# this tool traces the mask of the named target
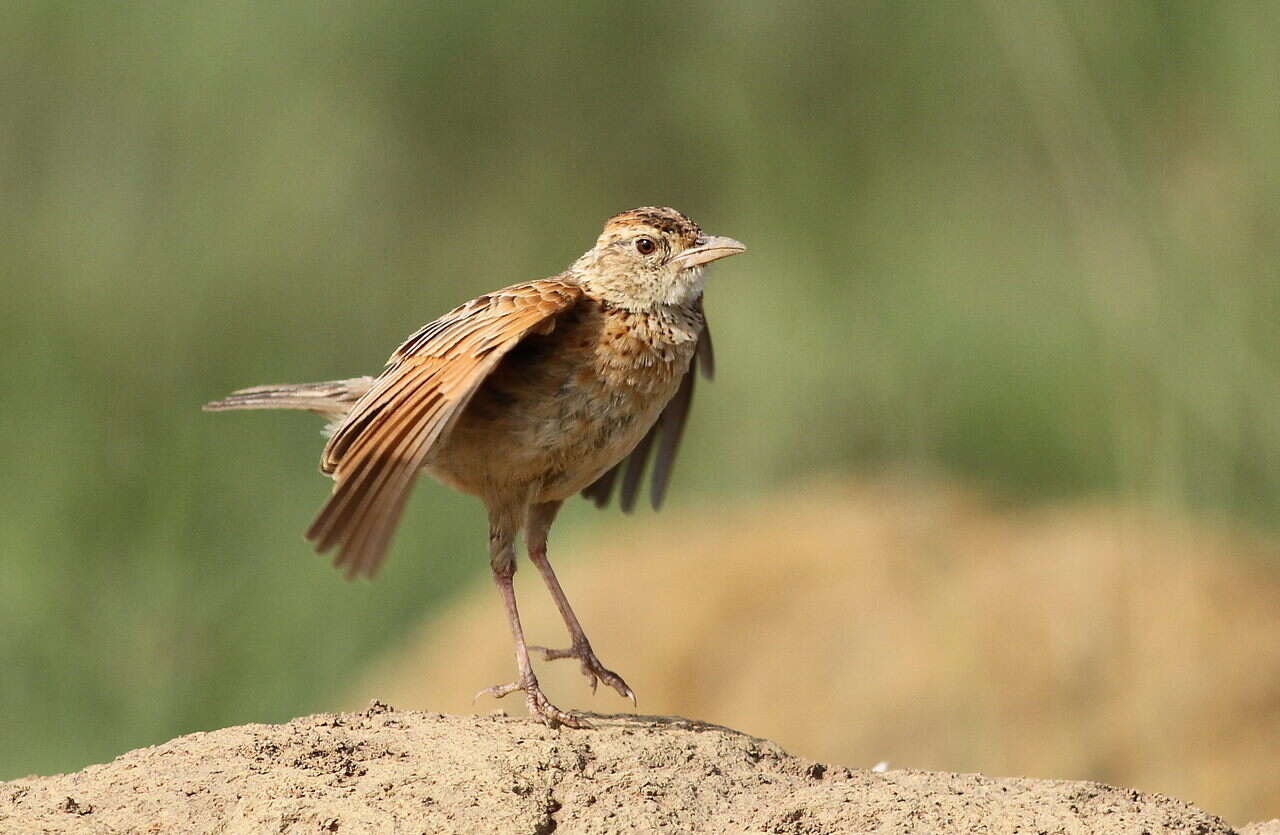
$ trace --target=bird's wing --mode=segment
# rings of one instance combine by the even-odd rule
[[[714,375],[714,355],[709,327],[704,324],[693,358],[680,386],[651,429],[629,455],[582,491],[582,495],[602,508],[608,504],[618,477],[622,476],[619,506],[627,514],[634,508],[640,485],[651,450],[656,443],[657,450],[650,479],[650,501],[655,510],[659,509],[664,498],[691,405],[696,378],[700,369],[703,376],[710,381]],[[701,299],[697,306],[701,314]]]
[[[557,315],[571,308],[583,294],[577,286],[558,279],[544,279],[480,296],[421,328],[394,352],[382,374],[337,427],[323,451],[321,469],[335,478],[333,493],[305,535],[320,553],[338,546],[334,564],[345,569],[348,578],[361,574],[371,576],[378,568],[415,479],[430,449],[451,427],[485,378],[507,352],[529,334],[550,332]]]

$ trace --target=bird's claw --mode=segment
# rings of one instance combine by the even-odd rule
[[[497,699],[501,699],[513,692],[524,689],[523,685],[518,680],[507,684],[495,685],[478,691],[473,697],[472,701],[473,705],[481,696],[489,696]]]
[[[577,729],[587,729],[593,726],[579,715],[562,710],[550,702],[542,692],[535,678],[526,680],[519,680],[505,684],[491,686],[480,691],[473,698],[473,702],[483,696],[491,696],[499,699],[517,691],[525,691],[528,710],[531,716],[553,729],[560,725]]]
[[[540,646],[530,646],[529,650],[540,652],[545,660],[552,661],[567,658],[580,659],[582,672],[589,682],[593,695],[597,692],[598,683],[602,681],[625,698],[630,698],[634,707],[638,705],[634,692],[618,674],[604,667],[595,655],[589,644],[575,645],[566,649],[551,649]]]

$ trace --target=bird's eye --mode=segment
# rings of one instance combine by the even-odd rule
[[[647,255],[651,254],[656,250],[657,246],[654,240],[648,237],[640,237],[636,239],[635,244],[637,251],[643,255]]]

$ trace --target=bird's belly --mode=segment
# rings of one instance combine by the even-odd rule
[[[464,492],[498,500],[519,499],[541,502],[566,499],[588,486],[629,453],[646,434],[676,390],[688,363],[686,358],[666,369],[647,369],[641,385],[633,378],[616,383],[587,370],[565,375],[550,385],[504,386],[501,378],[482,389],[437,450],[427,458],[426,469],[446,484]]]
[[[545,466],[539,478],[536,501],[565,500],[590,485],[632,451],[652,426],[670,395],[660,400],[634,404],[631,408],[586,408],[588,413],[566,420],[556,438],[545,438],[546,453],[540,457]]]

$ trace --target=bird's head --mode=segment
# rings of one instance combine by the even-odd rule
[[[573,269],[586,289],[615,305],[632,310],[650,309],[663,305],[683,306],[693,303],[702,294],[704,266],[712,261],[745,251],[745,246],[732,238],[705,235],[695,223],[680,212],[667,207],[642,207],[621,213],[609,219],[595,245],[576,262]]]

